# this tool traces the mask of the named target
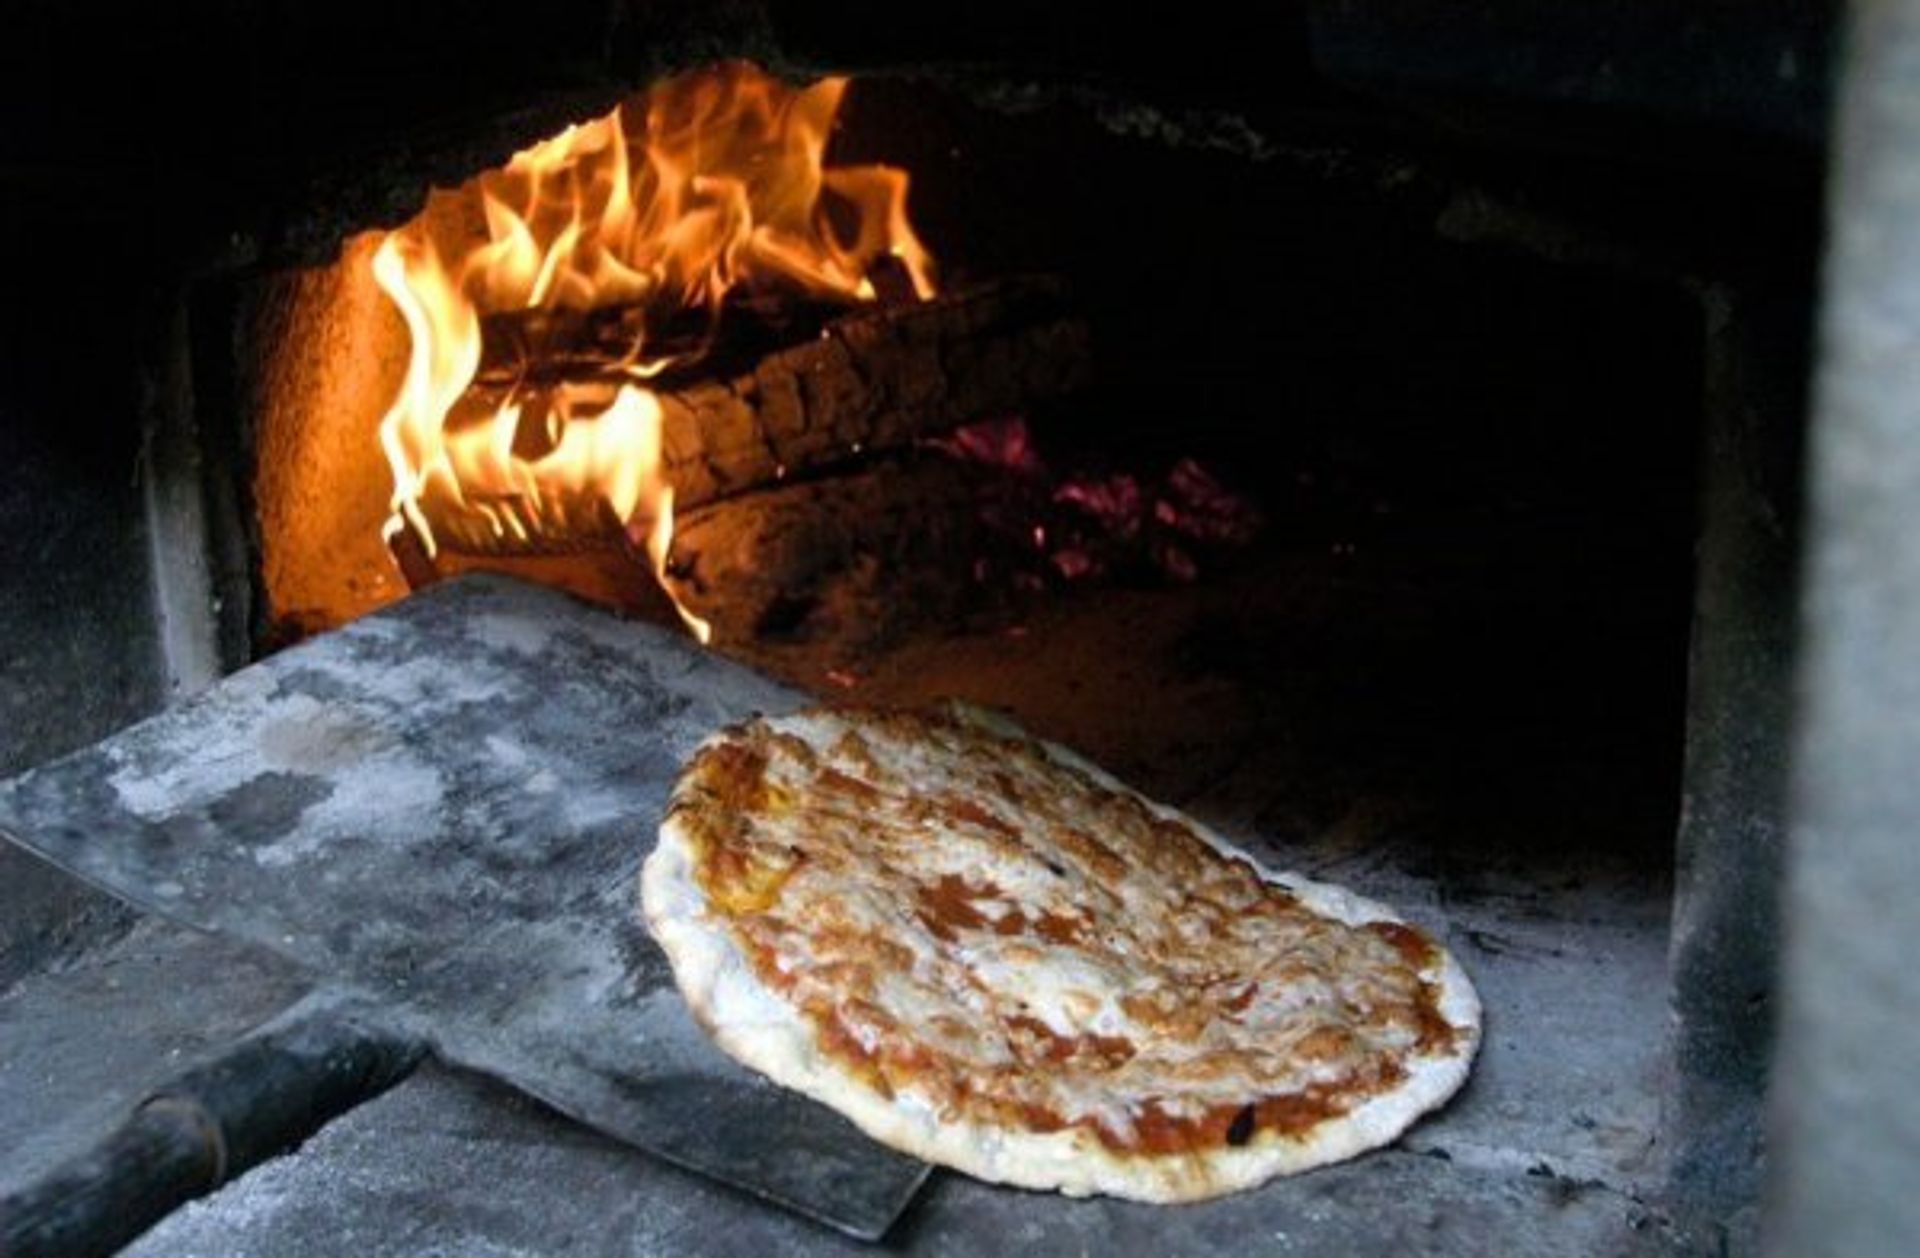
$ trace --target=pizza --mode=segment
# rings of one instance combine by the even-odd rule
[[[642,877],[642,910],[695,1016],[721,1048],[750,1067],[841,1112],[880,1142],[993,1182],[1161,1202],[1208,1198],[1384,1145],[1463,1083],[1479,1040],[1480,1005],[1468,979],[1448,952],[1386,907],[1338,888],[1267,870],[1190,818],[1139,795],[1077,755],[977,710],[954,707],[931,713],[821,708],[726,728],[704,742],[683,769]]]

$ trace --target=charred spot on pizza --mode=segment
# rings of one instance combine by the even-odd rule
[[[741,742],[728,739],[703,750],[700,766],[703,785],[730,804],[748,810],[764,807],[765,775],[769,760],[767,753]]]
[[[1105,1036],[1093,1033],[1070,1036],[1057,1035],[1044,1021],[1027,1015],[1012,1015],[1005,1020],[1010,1031],[1009,1044],[1016,1056],[1052,1066],[1071,1064],[1096,1072],[1116,1069],[1132,1058],[1138,1050],[1130,1040],[1120,1036]]]
[[[820,786],[828,791],[848,796],[861,803],[877,803],[880,798],[879,790],[864,780],[829,766],[821,771],[818,778]]]
[[[1405,923],[1387,920],[1378,920],[1366,923],[1365,929],[1385,940],[1394,947],[1411,967],[1419,972],[1432,966],[1438,951],[1436,945],[1423,932]]]
[[[1430,982],[1422,982],[1419,999],[1413,1005],[1417,1028],[1416,1048],[1422,1055],[1436,1056],[1451,1052],[1459,1042],[1461,1031],[1442,1014],[1439,1008],[1440,992],[1438,986]]]
[[[1230,1014],[1242,1013],[1248,1008],[1259,989],[1258,981],[1248,982],[1243,990],[1236,995],[1222,1002],[1221,1007],[1224,1012]]]
[[[1018,840],[1022,836],[1019,830],[987,809],[969,799],[948,795],[939,801],[938,807],[948,821],[961,823],[989,831],[1003,838]]]
[[[1245,1146],[1251,1139],[1257,1127],[1257,1105],[1249,1104],[1242,1107],[1235,1115],[1225,1132],[1225,1140],[1228,1145],[1236,1147]]]
[[[1080,915],[1070,915],[1050,910],[1042,913],[1032,924],[1034,931],[1046,940],[1058,944],[1083,945],[1088,935],[1086,919]]]
[[[947,874],[931,885],[918,885],[916,894],[920,907],[919,918],[936,937],[949,942],[956,941],[961,930],[989,927],[992,923],[976,906],[976,900],[999,895],[999,890],[991,884],[978,888],[969,886],[963,878],[953,874]]]

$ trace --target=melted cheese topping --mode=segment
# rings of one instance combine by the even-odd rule
[[[762,987],[801,1014],[817,1045],[847,1079],[892,1103],[923,1107],[939,1121],[1024,1133],[1085,1132],[1116,1158],[1149,1158],[1295,1138],[1400,1084],[1420,1061],[1469,1055],[1477,1028],[1444,1018],[1437,989],[1444,954],[1418,930],[1392,919],[1349,922],[1315,909],[1170,811],[1156,808],[1056,749],[959,715],[815,711],[731,729],[709,741],[690,762],[670,805],[670,822],[688,842],[707,917],[730,938]]]

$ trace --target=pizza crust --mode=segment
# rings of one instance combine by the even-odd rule
[[[1345,1159],[1389,1143],[1420,1116],[1446,1101],[1465,1081],[1480,1039],[1481,1008],[1473,985],[1451,954],[1436,945],[1429,966],[1419,974],[1437,990],[1436,1008],[1455,1033],[1446,1052],[1405,1058],[1403,1078],[1345,1111],[1294,1134],[1261,1129],[1246,1144],[1159,1155],[1114,1152],[1082,1125],[1044,1133],[939,1114],[910,1089],[886,1097],[857,1078],[818,1042],[816,1030],[801,1012],[763,984],[720,916],[711,912],[696,875],[698,845],[691,827],[678,811],[670,811],[642,873],[642,905],[647,924],[670,960],[678,984],[696,1018],[725,1052],[778,1083],[823,1102],[889,1148],[987,1180],[1078,1196],[1098,1194],[1162,1203],[1202,1200]],[[1349,925],[1406,921],[1389,907],[1333,885],[1267,869],[1193,818],[1146,798],[1072,751],[1032,736],[991,714],[955,706],[962,719],[1001,735],[1023,738],[1055,764],[1076,770],[1108,790],[1131,796],[1158,816],[1185,826],[1220,853],[1247,862],[1264,881],[1284,887],[1311,911]],[[728,737],[724,730],[702,747]]]

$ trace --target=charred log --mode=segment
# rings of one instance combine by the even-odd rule
[[[793,296],[734,293],[715,317],[703,309],[661,309],[640,304],[580,309],[530,309],[489,313],[481,318],[482,354],[475,388],[484,394],[616,374],[629,363],[643,359],[669,362],[666,370],[652,382],[669,391],[693,377],[727,376],[780,349],[816,336],[827,323],[848,312],[847,302]]]
[[[996,505],[1025,491],[1002,472],[936,456],[884,461],[824,480],[787,485],[708,505],[681,517],[667,566],[666,583],[677,601],[712,623],[716,641],[736,646],[828,640],[845,649],[879,645],[920,623],[948,623],[987,611],[999,590],[982,590],[978,578],[982,561],[1005,542],[988,524]]]
[[[918,305],[868,308],[830,323],[819,339],[770,356],[749,374],[676,392],[666,399],[664,446],[667,475],[683,505],[698,505],[872,450],[894,448],[990,414],[1024,408],[1068,393],[1085,384],[1091,362],[1086,324],[1065,311],[1062,286],[1041,279],[980,288]]]
[[[662,468],[681,512],[871,453],[899,448],[984,416],[1027,408],[1082,387],[1090,372],[1089,330],[1067,307],[1063,285],[1048,278],[1032,278],[984,285],[914,304],[866,306],[827,321],[809,340],[769,352],[748,370],[695,382],[664,376],[649,382],[662,404]],[[560,406],[581,414],[628,382],[606,356],[634,326],[630,313],[615,311],[566,316],[528,316],[494,326],[495,364],[570,335],[574,348],[549,360],[539,377],[489,367],[456,407],[450,423],[491,415],[513,390],[523,409],[516,454],[537,459],[548,410]],[[622,523],[593,503],[547,502],[537,509],[547,526],[537,531],[492,528],[485,519],[440,518],[443,511],[518,512],[518,504],[471,499],[457,509],[422,504],[442,548],[480,553],[568,549],[623,541]]]

